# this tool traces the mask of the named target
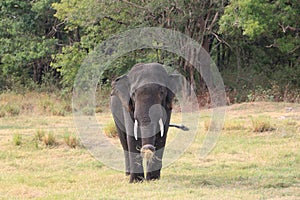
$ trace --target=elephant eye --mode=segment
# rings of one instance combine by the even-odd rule
[[[164,88],[160,88],[159,92],[160,96],[164,97],[162,96],[164,96],[166,91],[165,90]]]

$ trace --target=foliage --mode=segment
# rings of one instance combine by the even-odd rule
[[[202,1],[190,0],[159,0],[149,1],[129,0],[99,1],[89,0],[85,1],[73,0],[38,0],[34,1],[12,0],[1,0],[0,5],[0,91],[11,90],[23,93],[30,90],[53,92],[57,88],[64,94],[69,94],[73,88],[75,77],[82,63],[88,54],[92,52],[97,45],[116,34],[132,28],[150,26],[167,28],[181,32],[189,36],[202,45],[205,50],[209,52],[219,68],[229,92],[234,93],[236,102],[248,101],[248,95],[259,88],[272,93],[273,85],[277,85],[279,93],[271,94],[276,101],[295,101],[300,84],[300,54],[299,21],[300,5],[297,0],[276,0],[272,1],[252,0],[217,0],[213,1],[207,0]],[[114,61],[99,78],[99,85],[110,85],[113,79],[126,72],[137,62],[159,62],[170,66],[182,73],[193,86],[200,97],[207,90],[204,82],[199,73],[185,60],[169,52],[158,50],[142,50],[132,52]],[[65,115],[56,110],[57,115]],[[280,98],[274,97],[279,94]],[[288,99],[291,95],[292,100]]]
[[[11,116],[15,116],[19,115],[20,111],[21,110],[19,106],[15,104],[11,104],[11,103],[3,107],[4,108],[0,110],[2,110],[2,115],[4,116],[6,115]]]
[[[300,45],[299,30],[299,18],[300,8],[299,3],[295,0],[286,1],[282,0],[269,1],[251,0],[232,0],[229,5],[225,8],[225,12],[222,16],[219,22],[220,26],[219,33],[223,35],[225,39],[230,45],[230,49],[234,54],[233,59],[229,64],[234,63],[234,69],[237,86],[231,85],[239,91],[243,90],[237,85],[244,86],[243,82],[242,71],[252,69],[252,73],[247,78],[247,82],[253,86],[247,89],[253,90],[258,87],[262,87],[265,90],[272,89],[272,85],[278,85],[281,92],[281,99],[283,101],[284,91],[289,90],[294,90],[300,87],[299,83],[300,77],[299,64]]]
[[[81,50],[80,49],[77,44],[72,45],[74,46],[69,46],[62,48],[62,53],[57,55],[54,57],[55,61],[56,62],[52,62],[52,67],[56,69],[61,75],[63,77],[61,82],[63,87],[67,89],[71,89],[73,86],[76,75],[79,68],[83,60],[87,53]]]
[[[31,84],[30,81],[41,82],[43,73],[49,71],[49,64],[51,57],[55,52],[57,40],[50,34],[52,29],[52,24],[55,20],[53,16],[54,12],[50,5],[55,1],[53,0],[46,0],[33,2],[29,1],[15,0],[4,0],[0,2],[0,13],[1,17],[0,26],[0,75],[1,90],[6,89],[13,89],[15,85],[26,85]]]

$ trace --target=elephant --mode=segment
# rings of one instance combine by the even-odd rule
[[[153,180],[160,179],[162,164],[162,160],[171,116],[172,106],[172,101],[181,87],[181,76],[174,74],[168,74],[164,67],[160,64],[156,63],[150,63],[146,64],[140,63],[133,66],[127,74],[117,78],[112,83],[111,102],[111,110],[118,134],[123,149],[125,160],[125,169],[126,175],[130,176],[129,183],[140,182],[144,180]],[[146,172],[144,172],[143,164],[144,164],[146,159]]]

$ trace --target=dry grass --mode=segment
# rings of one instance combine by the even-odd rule
[[[63,137],[64,139],[64,141],[69,147],[74,148],[78,147],[80,143],[78,138],[77,137],[74,133],[70,133],[69,131],[66,131]]]
[[[253,131],[256,132],[263,132],[275,130],[275,125],[274,127],[271,123],[271,121],[270,117],[266,116],[257,116],[259,117],[254,117],[251,119],[252,123]]]
[[[0,117],[10,116],[27,115],[37,114],[41,115],[45,115],[64,116],[71,112],[71,101],[63,98],[58,95],[54,94],[38,93],[33,92],[31,93],[22,94],[6,93],[0,94]]]
[[[115,124],[113,120],[112,120],[107,123],[106,124],[103,129],[104,134],[109,137],[112,138],[117,137],[118,135],[118,134]]]
[[[49,132],[51,133],[47,133],[42,139],[42,142],[47,146],[55,146],[57,143],[57,141],[53,133]]]
[[[232,119],[230,120],[226,120],[224,125],[223,129],[227,131],[234,130],[245,130],[246,128],[245,124],[245,120],[237,119]]]
[[[291,112],[286,110],[284,104],[255,103],[255,107],[250,104],[235,105],[228,108],[224,129],[215,148],[205,159],[199,160],[199,151],[206,132],[204,126],[200,127],[194,141],[181,157],[168,167],[163,169],[161,180],[152,182],[145,182],[141,184],[128,184],[128,179],[123,172],[116,171],[105,166],[94,158],[85,148],[72,148],[65,144],[65,134],[73,135],[75,129],[72,116],[50,116],[44,115],[36,116],[21,114],[13,117],[7,116],[0,118],[0,199],[173,199],[256,199],[299,199],[300,193],[300,173],[299,169],[300,163],[300,135],[299,126],[300,106],[295,104]],[[276,130],[265,132],[258,134],[252,130],[251,119],[269,115],[270,124],[276,124]],[[57,141],[55,148],[48,148],[45,144],[36,148],[34,143],[37,139],[39,143],[43,144],[42,139],[51,132]],[[111,114],[107,113],[97,114],[97,118],[102,127],[112,120]],[[22,136],[22,146],[15,146],[13,140],[14,133]],[[211,110],[202,110],[201,124],[207,119]],[[180,114],[174,114],[172,120],[180,122]],[[174,137],[176,130],[170,129],[170,138]],[[190,132],[177,132],[188,136]],[[109,139],[118,143],[117,138]]]

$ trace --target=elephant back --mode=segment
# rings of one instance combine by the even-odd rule
[[[138,88],[148,84],[158,84],[162,86],[167,86],[168,78],[168,74],[164,67],[161,64],[157,63],[151,63],[147,64],[140,63],[136,65],[129,71],[128,75],[129,81],[131,85],[131,91],[133,91]]]

